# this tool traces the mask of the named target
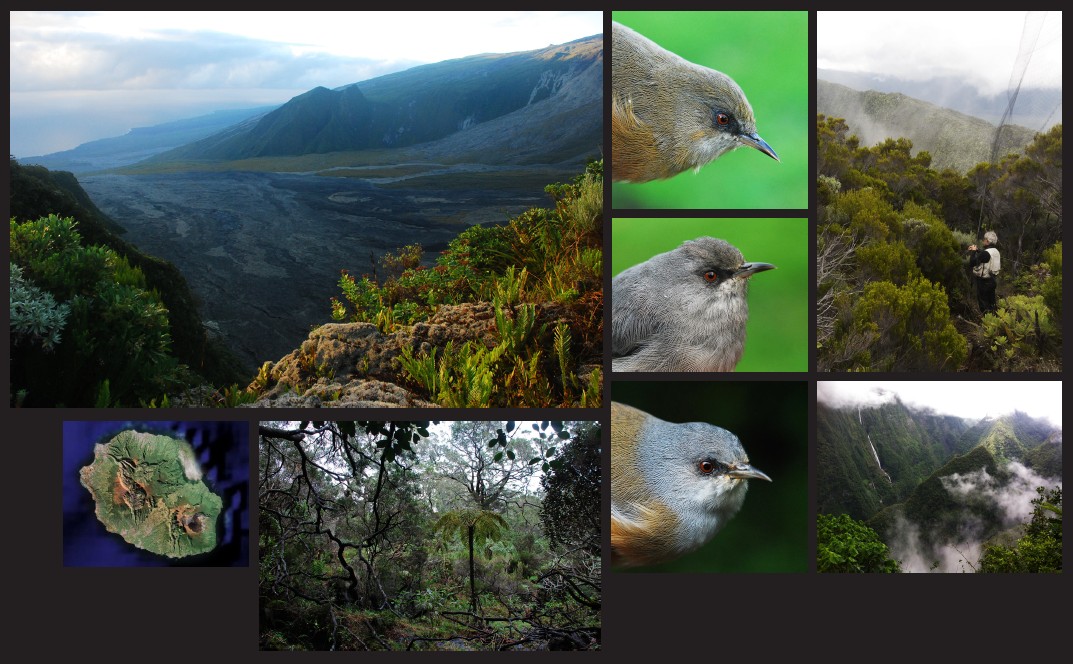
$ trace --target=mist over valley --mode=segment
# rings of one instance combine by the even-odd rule
[[[1033,518],[1034,501],[1057,489],[1060,502],[1062,479],[1062,427],[1015,409],[998,416],[963,417],[949,413],[953,403],[939,403],[936,408],[909,405],[894,391],[872,390],[855,400],[851,383],[826,383],[819,391],[817,417],[819,512],[822,519],[844,514],[875,533],[889,549],[889,554],[903,572],[973,572],[978,570],[988,545],[1011,545],[1026,533],[1026,526]],[[980,399],[978,384],[963,391],[976,397],[981,413],[1002,399]],[[1044,392],[1060,394],[1060,382],[1035,386]],[[901,387],[898,392],[911,395],[914,390]]]

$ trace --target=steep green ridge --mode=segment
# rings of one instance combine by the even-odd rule
[[[868,146],[887,138],[904,137],[912,141],[915,154],[926,150],[932,155],[932,167],[937,170],[948,168],[964,173],[977,164],[989,161],[996,128],[989,122],[901,94],[870,91],[861,92],[839,84],[817,80],[817,112],[828,116],[844,118],[851,129]],[[1022,126],[1008,125],[1003,128],[1000,140],[999,156],[1014,152],[1020,153],[1033,139],[1035,132]]]
[[[516,112],[562,91],[571,80],[602,62],[602,36],[598,35],[540,50],[507,54],[477,55],[418,67],[333,90],[320,86],[296,97],[253,123],[248,123],[151,158],[147,163],[206,160],[223,161],[260,157],[405,147],[433,141]],[[592,103],[599,105],[599,90],[593,90]]]
[[[1061,476],[1061,433],[1045,421],[1017,412],[1001,418],[976,421],[912,409],[896,400],[875,408],[831,408],[820,403],[817,410],[818,472],[818,505],[820,513],[845,513],[863,521],[895,503],[912,501],[932,478],[949,474],[969,462],[973,468],[1001,466],[1010,461],[1018,461],[1046,476]],[[875,446],[883,470],[877,464],[868,442]]]
[[[882,505],[896,499],[893,487],[882,475],[868,447],[865,432],[855,409],[832,409],[818,403],[817,411],[818,511],[822,513],[846,513],[857,519],[863,519],[881,509]]]
[[[171,340],[171,351],[176,359],[210,382],[223,385],[238,380],[239,375],[236,362],[221,345],[208,338],[199,316],[196,301],[183,276],[173,264],[144,254],[117,236],[123,229],[96,207],[71,173],[50,171],[41,166],[24,166],[11,159],[10,216],[19,222],[31,221],[54,214],[60,217],[72,217],[77,223],[77,229],[85,246],[98,245],[113,250],[144,274],[146,286],[157,295],[167,310],[167,319]],[[19,374],[20,355],[12,350],[12,376]],[[55,405],[40,401],[48,396],[36,393],[26,405]],[[52,380],[63,382],[64,376],[53,376]],[[23,386],[13,385],[13,391]],[[148,401],[154,395],[144,395]],[[108,358],[101,358],[103,364]]]
[[[921,481],[942,464],[949,455],[967,449],[963,435],[970,423],[960,418],[913,410],[896,400],[876,408],[833,409],[819,403],[817,413],[817,438],[819,442],[819,511],[826,513],[846,513],[858,519],[866,519],[884,506],[905,499]],[[882,468],[875,463],[877,454]],[[876,449],[873,454],[868,440]]]
[[[887,507],[876,514],[866,523],[886,539],[899,513],[920,528],[922,535],[941,540],[957,536],[959,528],[967,521],[966,512],[978,522],[973,525],[984,532],[994,533],[1001,524],[1001,519],[994,502],[987,499],[973,500],[955,499],[942,484],[941,478],[956,474],[964,475],[984,469],[990,476],[1001,478],[1005,475],[986,446],[980,444],[965,455],[955,456],[928,477],[913,491],[905,502]]]

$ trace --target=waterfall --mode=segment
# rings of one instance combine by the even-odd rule
[[[866,436],[875,460],[881,471],[886,477],[891,486],[893,483],[889,475],[882,466],[876,449],[870,438],[870,435],[866,432]],[[863,425],[863,421],[861,418],[861,410],[859,406],[858,410],[859,422]]]

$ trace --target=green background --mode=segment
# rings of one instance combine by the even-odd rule
[[[614,381],[610,391],[614,400],[631,405],[669,422],[703,421],[725,428],[739,437],[753,465],[770,476],[772,483],[751,479],[742,510],[706,545],[697,551],[665,564],[631,569],[639,571],[697,572],[808,572],[812,556],[807,538],[811,528],[808,506],[808,384],[802,381],[730,381],[708,382]]]
[[[754,218],[736,219],[618,218],[612,220],[611,259],[613,276],[660,253],[676,249],[682,242],[707,235],[726,240],[738,248],[747,262],[765,262],[775,264],[777,269],[758,273],[750,278],[748,300],[750,313],[744,354],[736,371],[807,371],[809,317],[808,294],[808,269],[809,253],[808,220],[804,218]]]
[[[753,109],[759,135],[777,152],[780,163],[752,148],[739,148],[704,166],[697,175],[690,170],[668,179],[640,184],[620,183],[612,184],[612,206],[618,209],[681,208],[690,209],[805,209],[808,204],[810,137],[808,26],[807,12],[612,12],[612,18],[689,61],[721,71],[734,79],[745,93]]]

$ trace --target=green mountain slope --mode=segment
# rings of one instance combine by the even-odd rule
[[[1046,421],[1019,412],[997,419],[972,420],[910,408],[896,399],[891,403],[871,408],[830,408],[821,403],[817,406],[818,476],[818,505],[820,513],[845,513],[864,521],[886,506],[909,500],[929,478],[941,473],[953,460],[983,449],[992,465],[1018,461],[1044,476],[1061,476],[1061,433]]]
[[[980,162],[989,161],[996,128],[989,122],[898,93],[862,92],[829,81],[817,80],[817,112],[832,117],[842,117],[864,145],[873,145],[887,138],[905,137],[912,141],[915,154],[926,150],[932,155],[932,167],[939,171],[949,167],[963,174]],[[1035,136],[1035,132],[1022,126],[1006,125],[1000,137],[999,156],[1014,152],[1022,152]]]
[[[819,403],[817,413],[819,511],[826,513],[846,513],[858,519],[866,519],[884,506],[904,499],[951,454],[968,449],[962,437],[970,423],[960,418],[909,409],[898,400],[875,408],[857,408],[834,409]]]
[[[916,525],[927,537],[940,540],[957,536],[959,528],[967,521],[967,513],[984,532],[994,532],[1000,525],[1000,516],[993,502],[989,500],[967,500],[955,498],[944,486],[942,478],[956,474],[963,475],[983,470],[993,477],[1002,475],[994,458],[985,446],[979,445],[964,455],[955,456],[924,480],[909,496],[905,502],[886,507],[867,521],[868,525],[877,531],[884,539],[888,539],[899,515]]]

